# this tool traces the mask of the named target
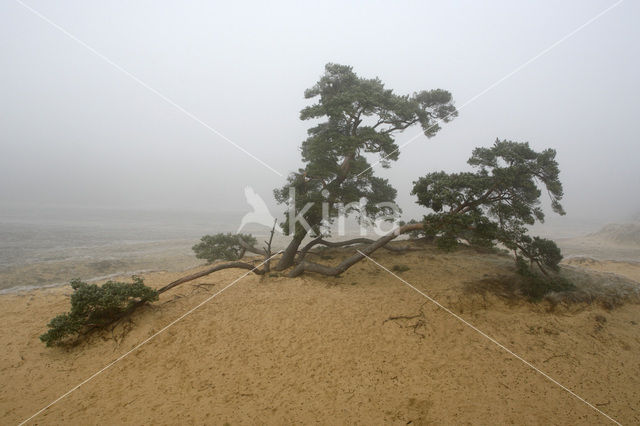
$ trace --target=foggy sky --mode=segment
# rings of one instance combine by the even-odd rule
[[[312,122],[301,122],[297,114],[307,103],[302,92],[316,82],[328,61],[351,65],[360,76],[377,77],[400,94],[439,87],[451,91],[458,107],[605,9],[615,1],[525,2],[289,2],[245,4],[226,2],[91,1],[55,2],[24,0],[47,17],[284,175],[302,166],[298,148]],[[243,188],[249,184],[273,206],[272,189],[283,185],[284,179],[254,160],[14,1],[0,3],[0,202],[4,205],[68,205],[126,208],[155,208],[247,211]],[[398,190],[398,203],[410,217],[424,214],[409,194],[412,181],[429,172],[464,170],[473,147],[491,145],[496,138],[530,142],[535,149],[557,149],[569,219],[609,221],[622,220],[640,210],[638,153],[640,76],[640,3],[626,1],[464,108],[434,139],[420,138],[401,150],[400,159],[388,170],[376,169],[381,176],[388,177]],[[412,127],[396,139],[400,145],[421,131]]]

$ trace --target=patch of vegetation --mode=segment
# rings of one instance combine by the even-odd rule
[[[531,302],[535,303],[544,300],[549,300],[550,296],[554,294],[554,299],[559,298],[563,300],[570,298],[568,295],[573,295],[576,291],[576,287],[566,278],[557,273],[552,276],[544,276],[532,271],[525,275],[519,274],[501,275],[484,278],[467,284],[467,291],[480,294],[491,293],[508,300],[512,302],[516,302],[524,298]]]
[[[532,273],[530,275],[524,276],[521,286],[521,291],[530,301],[535,302],[541,301],[545,296],[553,292],[560,293],[571,291],[575,289],[575,285],[565,278],[559,275],[549,276],[542,276],[538,274]]]
[[[48,346],[61,344],[70,336],[84,333],[91,329],[103,327],[112,323],[127,313],[131,309],[140,303],[151,302],[158,299],[158,292],[144,284],[142,278],[133,275],[133,283],[116,282],[110,281],[101,286],[76,280],[71,281],[71,286],[74,292],[71,296],[71,311],[57,316],[48,323],[49,330],[39,337]]]
[[[409,266],[402,264],[397,264],[392,267],[392,271],[397,272],[404,272],[409,270],[410,268]]]
[[[517,272],[522,278],[521,287],[521,292],[532,301],[540,301],[543,297],[552,292],[564,292],[574,290],[575,286],[567,279],[556,273],[542,275],[533,271],[529,263],[522,257],[516,258]],[[554,265],[557,273],[557,264]],[[556,259],[552,253],[551,258]],[[555,250],[551,250],[553,251],[555,255]],[[541,257],[546,258],[546,256]]]
[[[97,271],[105,273],[116,269],[125,267],[126,263],[122,261],[118,260],[102,260],[95,262],[89,263],[89,267],[96,269]]]

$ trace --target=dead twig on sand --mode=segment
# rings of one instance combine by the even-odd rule
[[[403,315],[391,316],[384,320],[383,324],[390,321],[408,321],[416,319],[418,320],[414,323],[405,325],[397,324],[400,328],[408,328],[412,329],[414,333],[422,338],[426,338],[426,335],[418,331],[421,328],[427,326],[426,319],[423,309],[426,302],[421,305],[419,309],[419,313],[414,315]]]
[[[208,292],[210,291],[210,287],[212,287],[216,285],[215,283],[199,283],[197,284],[192,284],[192,289],[191,293],[192,295],[195,291],[199,289]]]
[[[562,353],[564,354],[559,354],[553,355],[543,361],[543,363],[546,363],[552,359],[557,358],[569,358],[569,355],[566,353]]]
[[[174,302],[177,300],[182,298],[185,297],[184,295],[180,294],[175,294],[173,298],[162,303],[162,305],[163,305]]]

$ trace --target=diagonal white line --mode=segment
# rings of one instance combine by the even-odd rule
[[[586,27],[594,22],[613,9],[621,4],[625,0],[620,0],[605,9],[549,46],[541,51],[537,54],[517,67],[512,71],[490,85],[486,88],[463,103],[457,110],[458,112],[473,102],[517,73],[567,40]],[[451,118],[451,112],[444,117],[435,121],[432,125],[422,132],[418,133],[412,137],[393,151],[374,163],[355,177],[358,177],[382,162],[391,155],[418,139],[421,136],[427,131],[442,123],[446,119]]]
[[[147,343],[189,315],[229,288],[267,262],[282,252],[283,251],[279,251],[261,263],[238,278],[185,313],[164,327],[160,330],[137,345],[133,348],[116,359],[80,383],[75,386],[40,410],[20,423],[19,426],[22,426],[49,408],[75,391],[79,388],[93,379]]]
[[[14,0],[19,4],[76,42],[104,61],[132,79],[146,89],[156,95],[169,104],[193,120],[218,136],[235,147],[242,152],[258,162],[279,176],[284,178],[284,175],[245,149],[217,130],[206,123],[195,115],[140,79],[136,76],[115,62],[72,34],[62,27],[35,9],[20,0]]]
[[[373,263],[387,272],[430,301],[440,308],[454,317],[465,325],[478,333],[532,369],[576,398],[614,423],[621,426],[620,423],[574,392],[554,379],[546,373],[539,369],[529,362],[500,343],[446,307],[405,280],[394,273],[359,250],[355,250],[359,253]]]

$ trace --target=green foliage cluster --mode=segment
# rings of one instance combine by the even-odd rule
[[[252,246],[256,244],[256,240],[251,234],[243,234],[219,233],[214,235],[206,235],[202,237],[200,242],[192,247],[198,259],[205,259],[210,263],[219,260],[238,260],[244,256],[245,250],[239,242],[239,238],[242,238],[248,245]]]
[[[527,226],[544,221],[544,214],[540,205],[541,187],[545,189],[551,200],[551,207],[557,214],[565,214],[560,202],[564,193],[559,178],[559,169],[555,157],[556,153],[552,148],[537,153],[526,143],[497,140],[491,148],[476,148],[468,162],[477,171],[456,173],[435,172],[427,175],[414,182],[412,194],[416,195],[420,204],[434,211],[424,217],[425,234],[435,239],[438,245],[445,249],[455,248],[461,238],[473,244],[490,247],[500,243],[515,253],[518,262],[528,260],[530,264],[536,264],[548,282],[552,281],[547,270],[556,271],[562,258],[560,250],[553,241],[527,235]],[[522,274],[530,277],[519,267]]]
[[[302,120],[325,119],[308,130],[308,137],[302,144],[301,150],[304,167],[290,176],[285,186],[274,191],[276,200],[300,212],[310,201],[314,205],[304,213],[304,218],[317,236],[321,233],[322,215],[321,202],[329,203],[331,219],[341,213],[334,206],[338,204],[345,206],[354,203],[344,213],[353,213],[362,221],[390,215],[390,210],[378,204],[384,202],[393,202],[396,197],[396,191],[387,180],[374,176],[366,155],[380,155],[382,167],[389,167],[390,161],[398,160],[398,148],[394,135],[414,125],[420,125],[426,137],[433,137],[440,129],[439,122],[447,122],[458,116],[449,91],[438,89],[418,92],[411,95],[399,95],[386,88],[378,78],[370,79],[359,77],[350,66],[329,63],[325,67],[325,73],[316,84],[305,92],[305,98],[318,100],[315,104],[305,107],[299,115]],[[307,234],[301,225],[296,229],[289,229],[288,215],[282,227],[289,234],[295,234],[300,238]],[[296,192],[296,206],[290,206],[289,188],[294,188]],[[354,206],[362,200],[366,200],[364,207]]]
[[[519,239],[517,247],[520,251],[530,262],[530,265],[534,263],[540,266],[543,271],[545,267],[554,271],[557,272],[559,269],[558,265],[563,258],[560,248],[553,241],[538,237],[531,237],[527,235],[522,235]]]
[[[39,337],[48,346],[62,343],[68,336],[81,333],[91,328],[106,326],[119,318],[135,305],[140,302],[150,302],[158,299],[158,294],[156,290],[144,285],[143,280],[133,275],[133,283],[116,282],[110,281],[101,286],[94,284],[88,284],[79,280],[71,280],[71,286],[74,292],[71,296],[71,308],[70,312],[59,315],[52,319],[48,324],[49,330]]]
[[[493,247],[497,226],[486,217],[476,212],[461,215],[457,214],[429,214],[424,217],[424,235],[431,240],[435,240],[437,246],[446,251],[451,251],[458,247],[459,243],[459,239],[463,239],[474,245],[484,247]]]

